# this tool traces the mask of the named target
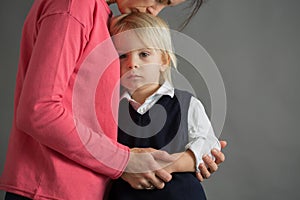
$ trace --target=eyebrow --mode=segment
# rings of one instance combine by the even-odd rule
[[[148,50],[146,51],[151,51],[155,50],[155,48],[147,47],[143,47],[145,48],[134,49],[130,51],[117,50],[118,54],[124,54],[134,51],[143,51]]]

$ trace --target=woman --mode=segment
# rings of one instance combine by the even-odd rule
[[[116,3],[122,13],[137,11],[156,14],[167,6],[180,4],[183,0],[166,1],[144,0],[118,0],[114,1],[96,0],[36,0],[33,5],[26,19],[23,29],[21,44],[19,65],[16,84],[13,125],[4,168],[0,181],[0,189],[7,191],[6,199],[102,199],[108,180],[118,178],[126,171],[127,180],[134,187],[139,185],[145,179],[150,180],[156,188],[163,188],[165,183],[173,177],[163,169],[155,168],[155,171],[137,174],[128,172],[135,172],[137,163],[154,166],[158,165],[154,159],[171,160],[170,156],[159,151],[153,151],[142,159],[133,152],[146,152],[149,149],[131,149],[116,142],[117,130],[114,118],[116,109],[110,106],[119,104],[111,101],[116,84],[119,79],[119,62],[116,60],[107,66],[102,65],[106,58],[106,53],[114,52],[113,44],[108,42],[105,49],[100,50],[103,55],[97,53],[97,58],[90,68],[103,68],[103,72],[98,84],[95,105],[86,104],[84,108],[76,108],[77,90],[82,91],[88,90],[90,86],[83,81],[78,83],[78,75],[81,71],[82,67],[87,65],[87,61],[94,60],[90,56],[96,48],[110,37],[107,25],[112,14],[107,4]],[[89,122],[94,119],[84,116],[83,110],[88,110],[91,106],[94,110],[100,127],[95,127]],[[219,157],[216,153],[217,161],[207,160],[207,164],[214,172],[218,163],[224,161],[224,155],[219,151]],[[203,173],[209,175],[208,169],[204,168]],[[83,76],[87,80],[92,78]]]

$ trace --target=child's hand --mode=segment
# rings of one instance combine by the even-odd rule
[[[218,165],[225,161],[225,156],[221,151],[214,149],[211,152],[212,154],[215,158],[215,160],[214,160],[206,154],[203,158],[204,163],[199,164],[199,168],[200,172],[197,172],[196,175],[199,180],[202,181],[205,179],[208,179],[211,175],[213,173],[217,171],[218,169]],[[220,141],[221,147],[221,149],[225,148],[227,146],[227,142],[225,141]]]

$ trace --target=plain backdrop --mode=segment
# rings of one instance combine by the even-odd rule
[[[203,46],[215,62],[222,76],[226,90],[227,100],[227,116],[221,138],[227,140],[229,146],[224,150],[226,160],[212,177],[203,183],[209,200],[237,200],[270,199],[274,200],[289,199],[300,199],[300,191],[297,183],[300,178],[300,153],[298,146],[300,139],[299,125],[300,121],[300,83],[299,79],[300,71],[300,14],[299,10],[300,4],[299,0],[208,0],[192,21],[183,32]],[[33,0],[3,0],[0,4],[0,35],[0,169],[1,173],[3,169],[10,129],[12,124],[14,91],[19,52],[19,47],[22,25]],[[198,96],[210,113],[210,99],[206,87],[201,78],[183,58],[179,63],[179,71],[191,81]],[[172,29],[176,29],[188,12],[182,11],[186,5],[182,5],[175,8],[165,10],[161,15],[170,25]],[[4,192],[0,191],[0,199],[4,197]]]

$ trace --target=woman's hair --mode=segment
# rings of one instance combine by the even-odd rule
[[[193,8],[190,14],[185,20],[180,27],[179,30],[183,30],[191,20],[197,13],[202,5],[204,1],[205,0],[188,0],[191,2],[189,6],[187,7],[192,8],[193,6]]]
[[[176,70],[177,66],[177,62],[176,57],[174,53],[172,44],[170,30],[166,22],[159,17],[149,14],[145,13],[140,13],[134,12],[136,13],[125,14],[117,17],[113,19],[110,28],[111,35],[113,35],[113,41],[116,35],[122,33],[127,34],[128,30],[129,34],[133,32],[145,45],[146,47],[156,49],[162,51],[162,59],[167,62],[170,67],[172,64]],[[167,80],[171,82],[171,70],[169,66],[163,74],[163,80]],[[127,36],[130,37],[130,35]]]

